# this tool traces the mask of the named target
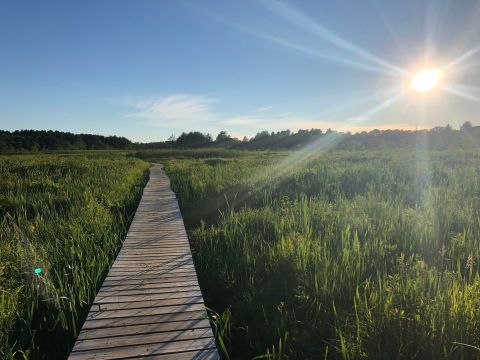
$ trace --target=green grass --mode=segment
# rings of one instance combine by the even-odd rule
[[[140,155],[152,160],[162,159],[187,219],[197,269],[207,305],[214,311],[215,329],[231,359],[246,359],[254,357],[304,359],[334,358],[349,359],[472,359],[480,357],[480,281],[479,274],[480,240],[480,155],[476,152],[436,152],[394,151],[390,153],[368,152],[319,152],[317,157],[307,153],[245,153],[234,156],[193,156],[179,153],[173,158],[161,152]]]
[[[313,149],[296,152],[257,152],[202,149],[181,151],[102,152],[0,156],[0,358],[61,358],[67,355],[95,293],[121,244],[145,183],[148,164],[140,159],[163,162],[178,196],[188,229],[200,282],[220,349],[230,359],[474,359],[480,357],[480,154],[476,152],[422,152],[408,151],[322,152]],[[40,276],[33,273],[37,267],[42,269]]]
[[[65,358],[74,342],[75,337],[98,288],[116,253],[127,230],[148,175],[148,164],[138,159],[130,158],[119,152],[94,152],[88,153],[0,156],[0,358],[19,358],[44,359]],[[36,268],[41,268],[41,274],[33,273]]]

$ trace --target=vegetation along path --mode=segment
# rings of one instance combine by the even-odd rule
[[[138,357],[170,359],[219,359],[218,355],[209,321],[208,321],[192,258],[188,240],[176,198],[170,187],[170,182],[161,165],[157,164],[151,168],[149,180],[123,246],[101,288],[96,297],[74,347],[69,359],[116,359]]]

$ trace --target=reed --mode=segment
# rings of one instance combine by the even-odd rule
[[[189,233],[194,252],[194,258],[207,305],[219,314],[228,310],[231,345],[228,351],[232,359],[245,359],[254,357],[304,359],[330,358],[353,359],[474,359],[480,357],[480,286],[479,271],[480,245],[480,155],[476,152],[459,152],[445,151],[422,153],[411,151],[389,152],[335,152],[320,153],[307,161],[289,162],[299,156],[284,153],[254,156],[250,153],[233,158],[223,158],[217,154],[212,158],[163,159],[174,189],[180,197],[182,209],[200,213],[199,220],[190,224]]]
[[[148,175],[148,164],[138,159],[126,158],[123,154],[99,152],[56,155],[20,155],[0,157],[0,274],[0,358],[54,359],[67,356],[97,290],[121,244],[135,210]]]

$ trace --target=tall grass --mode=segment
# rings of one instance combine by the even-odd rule
[[[208,306],[220,314],[228,308],[231,358],[244,359],[252,357],[306,359],[329,358],[356,359],[472,359],[480,357],[480,286],[479,271],[480,245],[480,155],[476,153],[434,152],[419,154],[410,151],[383,153],[371,152],[360,153],[340,152],[327,153],[305,164],[289,166],[288,171],[279,171],[277,163],[285,163],[285,158],[245,156],[232,159],[179,159],[164,161],[174,189],[180,197],[182,207],[199,215],[190,224],[190,235],[197,269]],[[210,197],[218,200],[213,206],[207,201]]]
[[[66,357],[95,294],[115,255],[127,230],[148,175],[148,164],[138,159],[126,158],[121,154],[98,153],[92,154],[36,155],[0,156],[0,275],[0,358],[54,359]]]

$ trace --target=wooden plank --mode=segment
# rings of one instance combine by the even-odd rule
[[[197,279],[196,275],[186,274],[181,275],[181,274],[166,274],[162,275],[147,275],[138,277],[130,276],[110,276],[105,279],[102,287],[115,286],[120,284],[127,285],[150,284],[164,283],[171,282],[177,282],[192,281]]]
[[[193,265],[192,259],[173,257],[175,258],[160,258],[156,259],[152,258],[146,258],[142,255],[138,255],[137,259],[128,258],[124,259],[117,259],[112,267],[114,267],[123,264],[146,264],[162,266],[168,266],[189,265]]]
[[[154,355],[171,354],[175,354],[188,351],[196,351],[201,352],[207,350],[215,349],[215,341],[210,337],[198,339],[174,341],[162,343],[157,343],[136,345],[115,347],[106,349],[99,349],[84,351],[72,351],[70,358],[74,360],[84,360],[97,359],[108,360],[137,357],[142,357]]]
[[[168,274],[187,274],[194,275],[195,273],[194,268],[177,268],[163,269],[165,270],[160,269],[150,268],[141,269],[137,269],[129,270],[124,268],[122,269],[112,269],[111,272],[112,276],[133,276],[154,275],[152,276],[159,275],[157,276]]]
[[[143,359],[150,360],[219,360],[220,358],[216,349],[211,349],[209,350],[203,350],[200,352],[185,352],[170,354],[144,356]]]
[[[128,333],[133,334],[143,334],[159,332],[164,332],[182,330],[188,330],[200,328],[211,328],[208,319],[192,319],[194,320],[179,321],[162,323],[144,324],[124,325],[120,327],[105,327],[86,329],[82,332],[78,338],[78,340],[82,340],[94,338],[96,339],[100,338],[124,335],[125,331],[124,326],[128,326]]]
[[[191,279],[192,277],[196,279],[196,274],[186,273],[181,273],[173,274],[168,273],[164,274],[152,274],[130,275],[115,275],[117,276],[110,275],[105,279],[104,283],[108,284],[113,283],[124,282],[124,284],[141,281],[146,282],[164,281],[177,279],[180,281],[185,281],[186,278]]]
[[[131,252],[127,254],[125,253],[120,255],[118,261],[129,260],[136,260],[140,261],[143,259],[147,260],[150,259],[155,259],[160,263],[164,262],[183,261],[187,261],[191,255],[190,251],[183,251],[179,253],[166,252],[161,249],[152,248],[147,250],[150,252],[157,252],[158,254],[156,258],[149,254],[145,251],[141,249],[132,250]]]
[[[157,260],[149,258],[145,259],[146,258],[140,258],[136,261],[132,259],[122,259],[116,262],[111,268],[126,267],[140,267],[138,266],[147,267],[164,268],[169,267],[182,266],[193,266],[193,261],[189,260],[174,260],[170,261],[162,259],[161,260]]]
[[[202,295],[200,290],[195,291],[189,290],[187,291],[163,292],[151,292],[151,290],[146,292],[136,292],[128,294],[124,294],[123,292],[113,293],[103,293],[104,296],[96,296],[95,303],[99,304],[123,302],[134,303],[159,300],[178,299],[201,297]]]
[[[106,291],[102,291],[98,293],[98,298],[104,297],[121,296],[146,295],[153,295],[162,294],[166,296],[173,294],[178,293],[181,298],[187,292],[194,293],[200,292],[200,288],[196,285],[184,285],[186,286],[181,286],[162,288],[145,288],[145,287],[129,289],[121,288],[117,288],[109,289]]]
[[[120,263],[131,261],[136,261],[140,263],[144,263],[154,259],[154,263],[163,264],[176,264],[184,262],[188,262],[192,263],[191,258],[189,259],[186,254],[176,255],[178,254],[171,255],[165,254],[159,255],[157,259],[148,256],[144,254],[138,254],[136,258],[132,257],[122,257],[117,260],[119,264]]]
[[[191,329],[163,332],[157,332],[142,334],[141,336],[123,335],[99,338],[91,338],[81,339],[77,341],[76,347],[75,351],[83,351],[90,350],[92,347],[104,349],[115,347],[128,346],[133,345],[156,344],[174,341],[199,339],[212,337],[212,333],[210,328],[202,328],[198,329]]]
[[[82,329],[82,332],[88,329],[101,328],[125,327],[124,332],[129,330],[128,326],[135,325],[158,324],[202,319],[206,319],[206,313],[202,308],[201,310],[176,313],[145,315],[125,317],[107,318],[100,319],[94,318],[87,319]]]
[[[102,301],[96,302],[91,306],[92,312],[95,311],[99,312],[114,311],[117,315],[119,310],[130,310],[149,311],[153,310],[158,311],[163,307],[168,307],[167,311],[176,311],[171,307],[180,307],[180,311],[186,310],[188,307],[200,304],[202,304],[202,300],[201,296],[197,296],[193,296],[170,298],[150,299],[135,301],[131,301],[116,297],[115,297],[110,301]]]
[[[110,269],[121,269],[132,270],[137,269],[142,270],[147,269],[162,270],[177,269],[181,268],[182,269],[194,269],[193,261],[178,261],[164,262],[146,261],[140,258],[138,262],[132,261],[120,261],[115,263]]]
[[[157,257],[160,259],[171,259],[180,258],[184,256],[191,255],[190,249],[169,249],[167,250],[161,247],[134,247],[132,248],[127,248],[124,253],[120,254],[122,256],[126,255],[130,256],[134,256],[138,255],[139,256],[148,255],[153,252],[157,253]]]
[[[150,179],[144,190],[141,201],[123,245],[96,297],[69,358],[74,359],[112,359],[141,358],[166,360],[171,359],[219,359],[209,321],[207,319],[201,291],[198,282],[188,240],[175,195],[171,191],[169,181],[160,165],[154,165],[150,172]]]
[[[202,299],[201,292],[199,296],[198,294],[184,297],[170,297],[164,298],[161,293],[159,297],[150,295],[143,295],[122,297],[114,296],[105,298],[103,297],[92,305],[92,309],[95,309],[95,306],[98,305],[99,311],[116,310],[152,308],[153,307],[157,308],[160,307],[181,305],[202,304],[203,299]],[[131,300],[135,298],[138,300]]]
[[[127,285],[126,284],[122,284],[102,287],[102,288],[98,294],[100,296],[114,292],[121,291],[126,295],[131,295],[140,292],[172,292],[185,291],[184,289],[197,291],[199,289],[197,281],[186,281],[170,283],[143,283]]]
[[[205,309],[203,303],[198,303],[192,304],[188,304],[168,306],[151,307],[149,306],[139,308],[129,309],[117,309],[109,311],[106,308],[106,306],[101,306],[97,304],[92,305],[91,309],[86,319],[102,319],[124,317],[130,317],[151,315],[168,314],[190,311],[197,311]]]

